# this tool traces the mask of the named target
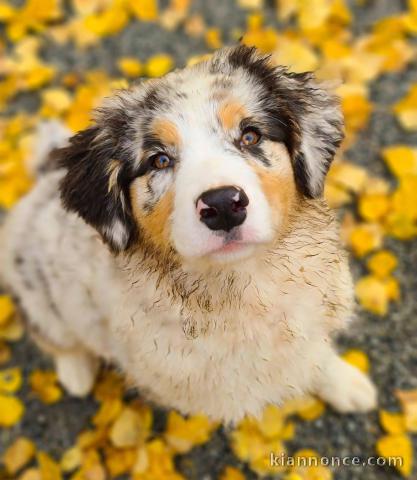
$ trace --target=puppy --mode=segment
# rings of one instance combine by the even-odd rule
[[[143,393],[160,404],[188,413],[202,412],[222,422],[236,422],[247,414],[258,415],[267,403],[280,404],[287,399],[307,393],[318,395],[340,412],[367,411],[376,406],[376,391],[366,376],[340,359],[331,344],[331,333],[347,325],[353,310],[352,284],[346,256],[339,243],[337,223],[322,198],[325,175],[344,134],[338,99],[317,84],[311,74],[295,74],[274,66],[252,48],[242,46],[219,51],[208,61],[119,92],[95,112],[95,124],[71,138],[68,145],[53,153],[54,168],[40,176],[36,186],[11,213],[3,229],[1,251],[4,278],[21,305],[40,344],[54,358],[59,379],[71,395],[87,395],[94,383],[98,356],[116,363]]]

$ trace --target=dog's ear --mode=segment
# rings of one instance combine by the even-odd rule
[[[299,139],[293,153],[293,163],[295,178],[299,188],[305,196],[312,198],[320,197],[323,193],[325,177],[344,136],[343,119],[338,98],[332,93],[318,84],[311,73],[297,74],[285,73],[290,87],[291,96],[289,95],[290,108],[295,112]]]
[[[127,165],[118,156],[117,147],[113,139],[100,126],[93,126],[80,132],[71,138],[68,146],[59,150],[57,154],[59,163],[66,171],[60,185],[61,198],[66,209],[75,212],[98,231],[104,240],[114,252],[119,252],[128,248],[134,239],[136,230],[132,215],[128,196]]]

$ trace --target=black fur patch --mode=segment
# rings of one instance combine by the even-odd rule
[[[75,135],[70,141],[70,145],[58,151],[60,166],[65,168],[67,172],[60,185],[61,197],[64,205],[68,210],[76,212],[89,224],[98,230],[104,239],[114,251],[129,247],[135,238],[137,233],[131,210],[128,191],[130,181],[129,168],[129,162],[120,157],[121,153],[114,141],[100,126],[93,126]],[[109,191],[110,167],[112,160],[120,161],[122,166],[117,178],[117,193]],[[110,233],[115,222],[119,222],[125,230],[126,244],[122,246],[115,244]],[[119,132],[122,127],[122,119],[116,121],[113,117],[112,122],[115,132]]]

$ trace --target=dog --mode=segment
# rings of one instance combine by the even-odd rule
[[[230,425],[248,414],[258,416],[267,403],[282,404],[285,400],[308,393],[319,396],[340,412],[368,411],[376,407],[376,390],[367,376],[340,358],[332,344],[333,333],[349,325],[354,309],[352,282],[346,255],[339,242],[338,224],[322,197],[325,176],[343,137],[343,121],[337,97],[316,81],[311,73],[290,73],[283,67],[273,66],[268,57],[246,46],[224,48],[205,61],[118,92],[95,111],[94,123],[53,151],[33,190],[13,209],[3,226],[1,252],[4,279],[21,306],[41,347],[52,355],[59,380],[70,394],[81,397],[89,393],[95,381],[99,357],[116,363],[144,396],[159,404],[189,414],[199,412]]]

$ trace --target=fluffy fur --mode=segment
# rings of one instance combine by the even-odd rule
[[[319,395],[340,411],[369,410],[375,406],[375,389],[364,375],[340,359],[331,345],[331,333],[345,326],[352,315],[352,285],[346,257],[339,244],[337,224],[321,197],[325,175],[342,137],[342,121],[336,97],[316,84],[311,74],[294,74],[270,65],[269,59],[246,47],[220,50],[211,60],[125,90],[107,100],[96,113],[94,125],[70,139],[69,144],[54,154],[57,167],[41,176],[36,186],[11,213],[2,232],[1,259],[7,284],[18,299],[44,349],[54,355],[60,380],[73,395],[85,395],[93,385],[98,356],[119,364],[140,391],[161,404],[179,409],[183,413],[203,412],[225,422],[236,422],[246,414],[258,414],[268,402],[280,404],[286,399],[309,392]],[[207,190],[231,185],[245,192],[249,200],[244,223],[228,232],[211,230],[199,219],[198,198]],[[245,146],[240,139],[247,129],[260,133],[260,143]],[[155,168],[155,158],[162,153],[171,159],[166,169]]]

